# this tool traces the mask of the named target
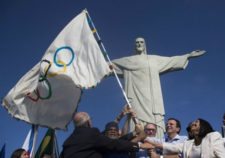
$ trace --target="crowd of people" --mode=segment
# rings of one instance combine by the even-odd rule
[[[119,125],[120,120],[125,116],[135,118],[135,114],[132,109],[126,106],[114,121],[109,122],[105,125],[105,129],[101,132],[99,129],[92,126],[91,118],[87,112],[77,112],[74,116],[73,120],[75,128],[72,134],[64,142],[62,151],[59,158],[137,158],[208,158],[225,158],[225,140],[224,136],[225,128],[225,113],[224,113],[221,133],[214,131],[209,122],[203,119],[199,118],[194,121],[190,122],[186,128],[187,136],[183,136],[179,134],[181,130],[181,124],[179,120],[175,118],[169,118],[166,122],[166,131],[164,137],[160,138],[156,137],[157,129],[157,125],[153,123],[148,123],[143,127],[137,123],[134,131],[127,133],[127,129],[120,130]],[[12,153],[11,158],[30,158],[29,154],[26,150],[19,148]],[[43,154],[42,158],[46,158]],[[54,157],[48,156],[48,158],[52,158]]]
[[[135,118],[135,115],[130,112],[125,112],[123,111],[114,121],[107,123],[103,132],[100,132],[97,128],[93,128],[91,123],[90,116],[84,112],[80,112],[76,113],[74,118],[75,128],[74,132],[71,135],[63,144],[63,150],[61,154],[61,158],[73,158],[78,157],[83,158],[87,157],[88,158],[162,158],[160,157],[169,158],[225,158],[225,141],[219,132],[214,131],[209,122],[203,119],[199,118],[189,124],[186,129],[188,136],[179,135],[181,128],[181,124],[179,120],[175,118],[169,118],[166,123],[166,130],[164,138],[156,138],[157,126],[153,123],[148,123],[143,128],[138,124],[136,124],[135,131],[125,134],[119,128],[119,120],[127,113]]]

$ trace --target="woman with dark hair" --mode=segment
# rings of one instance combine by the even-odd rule
[[[190,122],[186,128],[186,130],[188,134],[188,140],[190,140],[194,138],[192,133],[191,132],[191,126],[192,122]]]
[[[27,153],[25,149],[20,148],[18,149],[17,149],[12,153],[11,158],[29,158],[29,154]]]
[[[225,158],[225,151],[224,142],[220,133],[219,132],[215,132],[210,124],[205,120],[199,118],[191,123],[190,127],[188,128],[191,135],[193,139],[190,139],[184,142],[179,144],[163,143],[161,144],[150,142],[153,146],[160,148],[161,148],[168,153],[171,152],[183,153],[183,158]]]

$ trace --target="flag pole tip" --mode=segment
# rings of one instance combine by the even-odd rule
[[[86,7],[83,11],[83,12],[88,13],[87,9]]]

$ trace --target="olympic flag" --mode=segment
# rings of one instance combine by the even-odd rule
[[[101,81],[103,77],[109,74],[110,70],[97,42],[89,26],[86,11],[83,11],[70,22],[59,34],[46,51],[41,61],[37,64],[19,80],[19,81],[9,92],[3,100],[3,105],[13,117],[20,119],[32,124],[46,126],[55,129],[65,129],[77,107],[80,97],[82,88],[89,88],[94,86]]]

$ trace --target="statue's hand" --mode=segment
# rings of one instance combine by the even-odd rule
[[[206,51],[204,50],[197,50],[195,51],[194,51],[189,54],[189,58],[192,58],[200,56],[206,53]]]

